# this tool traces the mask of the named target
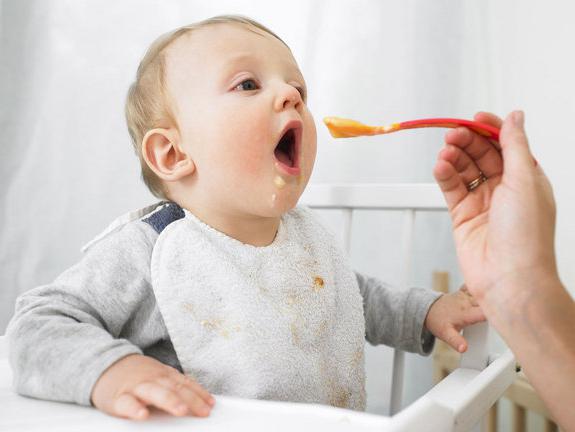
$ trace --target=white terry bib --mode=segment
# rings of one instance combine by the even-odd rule
[[[325,404],[359,410],[365,409],[365,378],[363,357],[365,330],[362,299],[355,275],[329,233],[316,221],[310,210],[298,208],[283,215],[275,240],[266,248],[246,245],[208,226],[184,209],[185,217],[169,224],[158,237],[152,256],[152,281],[159,308],[183,370],[212,393],[249,398]]]

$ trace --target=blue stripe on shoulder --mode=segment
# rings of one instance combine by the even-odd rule
[[[184,217],[185,216],[184,212],[181,207],[176,204],[172,202],[169,202],[159,210],[155,212],[148,217],[141,220],[148,224],[159,234],[171,223]]]

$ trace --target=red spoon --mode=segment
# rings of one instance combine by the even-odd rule
[[[400,130],[431,127],[456,128],[461,126],[466,127],[481,135],[498,142],[499,140],[499,129],[493,126],[483,123],[467,120],[451,118],[438,118],[422,119],[390,124],[385,126],[369,126],[353,120],[335,117],[325,117],[324,121],[332,136],[336,138],[343,138],[367,135],[374,135],[392,133]]]

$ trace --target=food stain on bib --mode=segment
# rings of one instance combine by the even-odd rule
[[[192,303],[183,303],[182,306],[182,308],[193,315],[195,315],[194,306]]]
[[[240,331],[240,326],[226,326],[222,319],[217,319],[205,320],[205,319],[200,321],[200,325],[205,328],[212,331],[217,332],[221,336],[227,339],[231,336],[231,333],[236,333]]]
[[[350,390],[340,387],[335,390],[330,399],[330,405],[340,408],[349,408],[349,402],[352,395]]]
[[[327,320],[323,320],[316,331],[316,337],[323,337],[326,332],[328,328],[328,322]]]
[[[320,276],[315,276],[313,280],[313,287],[314,291],[318,292],[322,289],[324,288],[324,282],[323,278],[319,277]]]
[[[291,294],[287,296],[287,300],[286,301],[289,306],[293,305],[297,303],[299,299],[297,295],[293,294]]]
[[[292,342],[294,345],[299,346],[301,342],[300,333],[299,329],[296,323],[292,322],[290,325],[290,329],[292,338]]]
[[[186,311],[191,314],[194,319],[199,322],[200,326],[207,330],[218,334],[224,338],[229,339],[233,334],[241,331],[241,327],[238,325],[227,324],[225,319],[218,318],[206,319],[201,319],[201,316],[197,313],[196,308],[193,303],[189,302],[182,303],[182,308]]]

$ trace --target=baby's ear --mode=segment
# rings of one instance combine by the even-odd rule
[[[162,128],[156,128],[147,132],[142,141],[142,154],[144,159],[151,170],[161,179],[168,182],[179,180],[195,172],[195,163],[180,145],[179,134],[175,128],[166,129]]]

